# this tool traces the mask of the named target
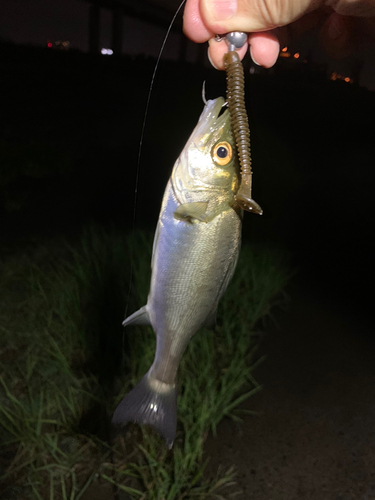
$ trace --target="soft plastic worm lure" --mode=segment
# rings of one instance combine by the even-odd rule
[[[244,73],[242,64],[236,49],[241,47],[247,42],[247,34],[242,32],[231,32],[224,36],[226,42],[229,47],[229,52],[224,55],[224,63],[227,76],[227,101],[237,148],[241,170],[241,183],[238,191],[236,195],[236,200],[241,209],[261,215],[263,211],[259,205],[253,200],[251,195],[252,187],[252,175],[250,149],[250,133],[247,114],[245,104],[244,81]],[[223,37],[217,37],[218,41]]]

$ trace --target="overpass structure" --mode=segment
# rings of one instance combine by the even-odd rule
[[[125,16],[143,21],[159,27],[167,31],[174,14],[180,4],[180,0],[81,0],[89,3],[89,51],[92,53],[99,53],[100,49],[100,12],[102,8],[111,11],[112,15],[112,25],[111,48],[114,54],[121,54],[122,50],[123,30],[123,17]],[[177,17],[171,29],[173,31],[181,34],[180,54],[179,56],[181,60],[185,60],[188,41],[182,32],[182,14],[180,13]],[[199,51],[200,55],[197,60],[203,59],[203,51]]]

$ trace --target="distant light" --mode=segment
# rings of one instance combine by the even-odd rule
[[[113,50],[108,48],[102,48],[101,50],[101,54],[106,55],[111,55],[113,54]]]
[[[68,40],[63,40],[65,41],[60,40],[52,41],[48,39],[47,40],[47,47],[50,48],[61,50],[69,50],[70,46],[70,41]]]
[[[288,52],[282,52],[278,55],[283,58],[288,58],[290,57],[290,53]]]
[[[300,55],[297,51],[297,53],[295,53],[293,57],[296,59],[297,59],[301,56]]]
[[[347,83],[353,83],[353,79],[349,77],[346,77],[336,72],[333,72],[330,77],[330,79],[334,81],[337,80],[341,80],[346,82]]]
[[[282,52],[286,52],[287,50],[287,46],[286,46],[282,48]]]

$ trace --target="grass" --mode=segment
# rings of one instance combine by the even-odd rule
[[[180,388],[177,437],[172,452],[166,449],[163,441],[149,428],[132,425],[127,426],[122,435],[113,436],[109,423],[116,404],[148,369],[153,359],[155,344],[154,332],[148,327],[132,327],[123,332],[121,325],[126,304],[129,313],[145,303],[149,285],[152,236],[141,232],[129,237],[124,232],[89,226],[78,241],[55,240],[14,253],[3,260],[0,281],[3,298],[0,304],[1,345],[0,350],[0,472],[2,476],[0,490],[6,498],[21,498],[85,500],[91,498],[93,491],[102,491],[100,499],[125,498],[159,500],[224,498],[226,487],[233,485],[234,470],[219,471],[216,478],[205,477],[202,461],[204,442],[209,431],[215,433],[219,423],[225,416],[240,422],[240,405],[260,388],[252,374],[257,362],[256,352],[262,320],[269,318],[278,302],[284,300],[282,291],[288,279],[288,269],[282,253],[259,247],[243,247],[235,276],[220,304],[216,331],[204,330],[191,339],[179,371]],[[129,289],[129,248],[133,249],[132,285]]]

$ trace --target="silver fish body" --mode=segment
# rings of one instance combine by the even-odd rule
[[[156,354],[152,365],[139,384],[121,401],[114,414],[113,423],[122,424],[132,421],[151,425],[165,438],[168,445],[172,445],[176,433],[177,405],[176,375],[184,351],[190,339],[201,327],[214,325],[218,303],[233,275],[239,254],[241,239],[242,211],[236,207],[234,196],[238,188],[238,166],[228,110],[219,116],[225,99],[219,98],[207,103],[196,127],[176,163],[165,191],[154,240],[151,283],[147,304],[124,321],[124,326],[131,324],[151,324],[157,339]]]

